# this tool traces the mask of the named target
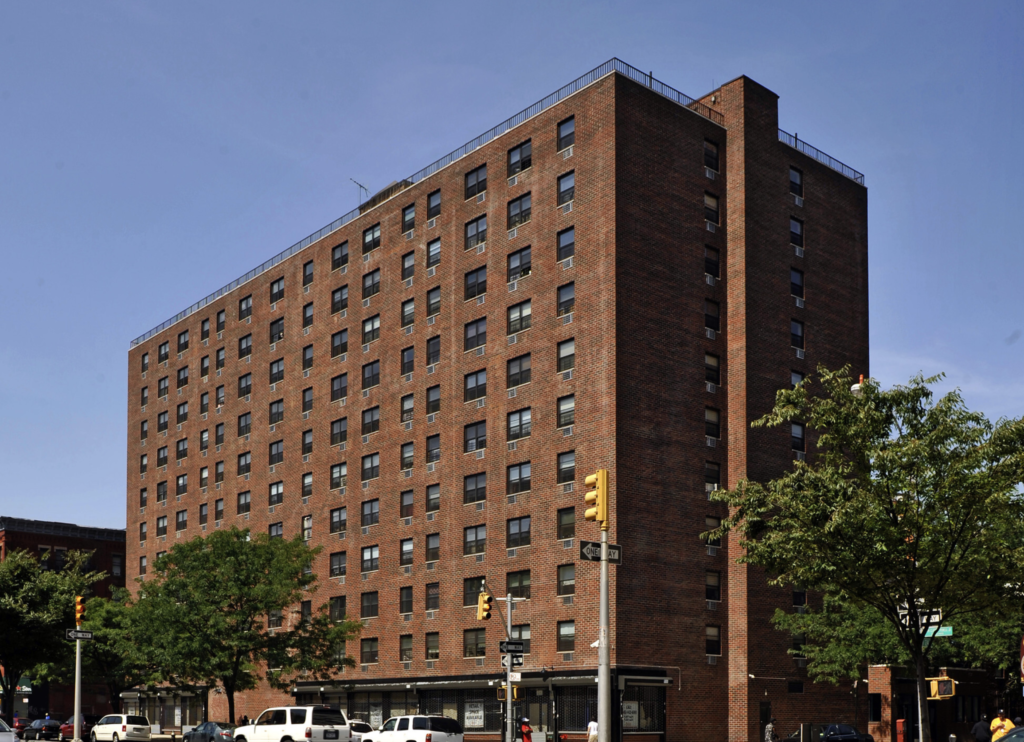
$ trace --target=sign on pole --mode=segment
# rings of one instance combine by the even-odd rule
[[[580,540],[580,559],[589,561],[600,562],[601,546],[599,542],[584,541]],[[621,546],[608,544],[608,551],[609,563],[617,565],[622,565],[622,550]]]
[[[525,647],[524,642],[520,641],[502,640],[499,646],[501,653],[515,653],[520,654],[524,653]]]
[[[512,682],[521,682],[522,678],[522,673],[517,672],[513,672],[509,674],[509,680]]]
[[[69,640],[92,640],[94,637],[92,631],[81,630],[77,629],[66,629],[66,638]]]

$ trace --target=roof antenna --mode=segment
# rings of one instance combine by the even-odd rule
[[[363,204],[362,192],[366,192],[366,198],[369,199],[369,190],[364,186],[358,182],[351,178],[350,177],[350,181],[357,185],[359,191],[358,202]]]

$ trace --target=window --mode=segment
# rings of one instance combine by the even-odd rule
[[[362,344],[365,345],[379,339],[380,331],[380,316],[376,315],[363,321],[362,326]]]
[[[237,506],[236,510],[237,514],[245,514],[250,512],[250,506],[251,502],[250,493],[248,491],[237,494]]]
[[[468,250],[485,243],[487,235],[487,217],[486,214],[466,223],[465,228],[465,242],[464,249]]]
[[[248,396],[251,392],[252,377],[251,374],[246,374],[238,378],[238,397],[243,397]]]
[[[348,386],[347,381],[347,373],[332,378],[331,383],[331,401],[337,401],[346,398]]]
[[[478,371],[468,374],[464,378],[464,401],[468,402],[485,397],[487,393],[486,379],[486,369],[482,369]]]
[[[803,424],[793,422],[795,423],[791,423],[791,447],[793,451],[804,452],[805,450],[805,432]]]
[[[427,398],[426,405],[426,410],[427,414],[432,414],[438,412],[440,409],[440,387],[438,384],[437,386],[429,387],[426,394]]]
[[[711,532],[720,528],[721,524],[721,518],[714,516],[706,516],[706,531]],[[711,547],[721,547],[721,538],[706,537],[706,544]]]
[[[413,325],[415,318],[415,299],[410,299],[402,303],[401,308],[401,325],[403,328]]]
[[[428,243],[427,248],[427,257],[426,264],[429,269],[439,264],[441,255],[441,239],[435,239]]]
[[[176,519],[175,523],[177,532],[183,531],[187,529],[187,510],[176,511]]]
[[[486,472],[476,474],[464,477],[464,503],[469,504],[479,502],[486,499]]]
[[[404,423],[412,420],[414,413],[414,394],[410,394],[402,397],[400,401],[401,413],[401,421]]]
[[[705,193],[704,198],[704,212],[705,220],[713,224],[719,224],[719,198],[709,193]]]
[[[302,539],[309,542],[312,538],[312,515],[306,515],[302,517],[301,524],[301,529]]]
[[[507,440],[512,441],[530,436],[532,423],[531,408],[524,409],[508,413],[507,420]]]
[[[704,140],[704,163],[705,167],[717,172],[719,171],[719,149],[717,144],[708,140]]]
[[[189,373],[188,366],[185,366],[177,371],[177,388],[180,389],[188,385],[189,381]]]
[[[531,141],[527,140],[508,151],[508,178],[531,167],[532,161],[532,148]]]
[[[427,218],[432,219],[436,217],[440,214],[441,204],[441,190],[437,190],[427,195]]]
[[[414,493],[412,489],[401,493],[400,496],[400,517],[404,518],[411,517],[414,513]]]
[[[465,198],[468,199],[486,191],[487,185],[487,170],[486,163],[468,172],[465,177]]]
[[[705,246],[704,251],[704,263],[705,273],[717,279],[720,277],[720,267],[719,250],[711,247]]]
[[[575,647],[575,621],[560,621],[557,625],[557,652],[573,652]]]
[[[575,564],[560,565],[557,569],[557,594],[560,596],[575,594]]]
[[[564,121],[560,122],[557,129],[557,151],[561,151],[573,145],[575,140],[575,121],[573,116]]]
[[[331,308],[332,314],[336,314],[348,308],[348,286],[346,285],[332,291],[332,301]]]
[[[721,656],[721,644],[720,627],[716,626],[706,626],[705,645],[706,655]]]
[[[464,297],[467,301],[482,295],[486,293],[486,278],[487,274],[486,265],[465,274],[465,293]]]
[[[426,459],[427,463],[435,462],[440,460],[441,456],[440,439],[440,434],[429,436],[426,440]]]
[[[571,451],[558,454],[557,463],[557,483],[563,484],[575,481],[575,451]]]
[[[149,353],[143,353],[141,357],[141,372],[144,373],[148,371],[149,365]]]
[[[464,331],[464,350],[467,351],[475,348],[484,346],[486,343],[486,331],[487,319],[485,317],[466,324]]]
[[[252,312],[252,296],[249,295],[239,300],[238,315],[238,319],[241,320],[245,319],[251,316]]]
[[[142,420],[140,428],[140,440],[146,440],[148,437],[148,420]]]
[[[479,554],[486,552],[486,525],[480,525],[469,527],[464,529],[464,555]]]
[[[790,282],[791,294],[795,297],[804,298],[804,273],[801,271],[791,267],[790,276]]]
[[[366,299],[380,292],[380,269],[377,269],[363,276],[363,285],[362,298]]]
[[[406,375],[411,374],[414,370],[415,363],[414,360],[414,347],[409,347],[401,350],[401,374]]]
[[[223,369],[225,365],[226,359],[226,355],[224,347],[218,349],[215,353],[215,365],[216,369]]]
[[[513,598],[517,598],[530,599],[530,570],[523,570],[521,571],[507,573],[506,581],[507,585],[507,593],[512,595]]]
[[[304,328],[312,326],[314,318],[313,303],[311,302],[303,306],[303,316],[302,327]]]
[[[218,461],[215,465],[215,483],[223,482],[224,476],[224,469],[225,469],[223,461]]]
[[[557,516],[557,539],[569,539],[575,537],[575,508],[571,507],[558,510]]]
[[[789,169],[790,193],[798,197],[803,197],[803,180],[802,171],[791,166]]]
[[[238,348],[238,356],[240,359],[251,355],[252,349],[252,336],[249,334],[239,339]]]
[[[379,477],[379,453],[374,453],[362,457],[362,481],[367,481]]]
[[[188,457],[188,441],[187,438],[176,441],[176,460],[179,461]]]
[[[237,428],[239,437],[250,434],[251,428],[251,413],[246,412],[238,417]],[[273,415],[273,405],[271,414]]]
[[[216,328],[218,333],[223,331],[225,329],[226,321],[226,310],[219,310],[216,316]]]
[[[426,512],[437,512],[440,508],[440,484],[431,484],[426,489]]]
[[[721,601],[721,576],[719,572],[715,571],[706,571],[705,576],[705,596],[707,601]]]
[[[148,403],[148,387],[141,387],[141,398],[140,403],[144,408]]]
[[[269,332],[269,343],[276,343],[284,338],[284,319],[280,318],[270,323]]]
[[[209,409],[209,393],[205,392],[201,394],[200,401],[200,413],[204,414],[208,413]]]
[[[569,395],[558,400],[558,410],[557,427],[561,428],[573,425],[575,421],[575,395]]]
[[[330,577],[338,577],[346,575],[347,571],[347,552],[335,552],[330,555]],[[332,526],[332,533],[336,533],[335,532]]]
[[[404,471],[412,469],[414,465],[414,443],[410,442],[402,444],[400,451],[400,469]]]
[[[379,614],[379,594],[376,592],[369,592],[361,594],[361,618],[377,617]],[[364,553],[368,550],[364,548]]]
[[[569,283],[558,288],[558,316],[562,316],[573,312],[575,299],[574,283]]]
[[[304,498],[312,495],[313,487],[313,476],[311,472],[307,472],[302,475],[301,484],[301,493]]]
[[[794,607],[799,608],[806,606],[807,602],[806,590],[802,588],[793,587],[792,592],[792,603]]]
[[[375,571],[379,569],[379,547],[375,545],[362,548],[361,569],[362,572]]]
[[[790,221],[790,236],[791,244],[798,247],[804,247],[804,225],[802,221],[791,216]]]
[[[146,575],[147,571],[147,556],[140,556],[139,561],[139,572],[140,576]]]
[[[346,241],[336,246],[332,250],[332,271],[340,268],[348,264],[349,255],[348,242]]]
[[[557,182],[558,188],[557,205],[562,205],[570,202],[574,200],[574,185],[575,177],[573,171],[559,177]]]
[[[379,385],[380,381],[380,361],[377,360],[363,366],[362,373],[362,389],[368,389]]]
[[[476,606],[478,601],[478,596],[484,589],[484,577],[474,577],[465,579],[464,578],[463,601],[463,606]]]
[[[167,465],[168,456],[167,454],[168,448],[165,446],[158,449],[157,456],[157,466],[159,467]]]
[[[526,301],[509,307],[507,312],[508,320],[507,335],[513,335],[519,332],[530,328],[532,316],[531,305],[531,300]]]
[[[199,525],[206,525],[208,522],[208,517],[209,513],[208,508],[208,504],[204,503],[200,504],[199,511]]]
[[[380,426],[379,423],[380,410],[379,405],[363,411],[362,416],[362,425],[361,432],[363,436],[378,431]]]
[[[157,537],[161,537],[166,535],[167,531],[167,516],[161,516],[157,518],[157,529],[156,533]]]
[[[464,426],[464,452],[470,452],[485,449],[487,445],[486,426],[486,420]]]
[[[439,659],[439,632],[430,632],[425,634],[425,659],[430,660],[434,660]],[[437,583],[432,583],[433,585],[437,585]]]
[[[400,638],[400,661],[407,662],[412,660],[412,635],[402,635]],[[412,587],[400,589],[403,597],[407,590],[410,595],[410,602]],[[406,604],[400,600],[400,604],[403,608]],[[410,610],[401,612],[411,613],[411,604]]]
[[[237,472],[239,476],[250,473],[251,465],[251,452],[247,452],[237,456]]]
[[[271,362],[269,369],[269,383],[272,384],[278,383],[284,379],[284,358]]]
[[[270,286],[270,302],[274,303],[284,298],[284,278],[282,277],[272,282]]]
[[[402,265],[401,276],[402,280],[406,280],[414,276],[415,266],[415,252],[409,252],[402,256]]]
[[[507,206],[507,229],[510,230],[515,228],[530,221],[531,215],[531,194],[527,193],[509,202]]]
[[[284,420],[284,403],[283,399],[272,402],[269,407],[269,423],[273,425]]]
[[[162,377],[158,382],[158,397],[162,398],[168,396],[169,390],[169,381],[168,377]]]
[[[269,462],[271,466],[283,462],[284,453],[283,452],[284,445],[283,440],[279,440],[269,444]]]
[[[208,477],[209,467],[202,467],[200,470],[200,487],[205,489],[208,485]]]
[[[802,322],[795,320],[791,320],[791,346],[798,349],[804,349],[804,325]]]
[[[506,549],[517,548],[530,545],[531,541],[531,521],[530,516],[517,517],[507,521],[506,540]]]
[[[158,362],[164,362],[168,360],[169,356],[169,342],[164,342],[159,345],[158,350]]]
[[[205,378],[209,376],[209,355],[203,356],[200,362],[200,373],[201,377]]]
[[[410,538],[408,539],[400,540],[400,565],[411,565],[413,562],[414,539]],[[409,610],[399,611],[403,613],[408,613],[412,611],[410,602]]]
[[[791,387],[795,389],[796,387],[804,381],[805,377],[803,373],[796,371],[791,371]]]
[[[415,225],[415,204],[412,204],[402,209],[402,227],[401,231],[404,233],[408,232],[414,229]]]
[[[347,463],[339,463],[331,466],[330,473],[330,489],[339,489],[347,486]]]
[[[314,261],[310,260],[303,264],[303,273],[302,286],[308,286],[313,282],[314,274]]]
[[[284,489],[283,482],[280,481],[269,484],[269,505],[274,506],[282,503],[283,499]]]
[[[140,488],[139,502],[140,508],[144,508],[147,506],[148,498],[148,492],[147,488]]]
[[[157,499],[156,497],[158,503],[165,503],[167,499],[167,482],[165,481],[163,482],[159,482],[157,486]]]
[[[346,353],[348,349],[348,330],[346,329],[332,334],[331,343],[331,358],[337,358]]]
[[[347,529],[347,506],[330,510],[330,534],[344,533]]]
[[[707,437],[714,438],[720,438],[720,413],[717,409],[709,408],[705,408],[705,433]]]
[[[437,315],[440,311],[441,303],[441,295],[440,288],[438,287],[428,291],[427,298],[428,303],[427,308],[427,316],[429,317]]]
[[[706,382],[716,385],[721,384],[720,364],[720,360],[718,356],[710,353],[705,353],[705,378]]]
[[[531,376],[531,357],[529,353],[524,355],[511,359],[507,362],[507,388],[513,388],[530,382]]]
[[[787,681],[787,689],[788,693],[804,693],[804,685],[802,681]]]
[[[366,229],[363,233],[362,254],[365,255],[380,247],[381,245],[381,233],[380,224],[378,223]]]
[[[532,269],[531,247],[527,246],[510,254],[508,258],[508,263],[507,280],[510,282],[515,281],[530,274]]]
[[[704,304],[704,308],[705,324],[706,328],[715,331],[720,331],[720,308],[718,302],[705,299]]]
[[[224,499],[217,499],[215,502],[215,521],[222,521],[224,517]]]
[[[434,562],[439,561],[440,547],[440,534],[431,534],[426,537],[425,562]]]
[[[330,599],[330,617],[332,621],[339,622],[343,620],[347,611],[346,610],[346,596],[337,596]]]
[[[573,256],[575,251],[575,246],[574,227],[571,227],[558,233],[557,238],[557,261],[562,261]]]
[[[507,494],[514,494],[529,491],[531,487],[531,466],[530,462],[521,463],[509,466],[507,470]]]
[[[427,365],[430,366],[436,364],[440,361],[440,342],[440,336],[435,336],[427,340],[426,361]]]
[[[225,389],[224,385],[219,385],[221,386],[216,387],[215,394],[215,402],[217,407],[222,407],[225,403]]]
[[[486,630],[482,629],[470,629],[464,630],[464,657],[468,658],[481,657],[486,657]]]

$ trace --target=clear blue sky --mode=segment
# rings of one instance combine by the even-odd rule
[[[355,178],[373,190],[410,174],[614,55],[694,97],[742,73],[780,94],[780,126],[866,174],[869,189],[872,373],[886,385],[942,371],[972,405],[993,417],[1024,415],[1024,303],[1021,217],[1024,188],[1024,2],[755,2],[279,3],[247,2],[11,2],[0,4],[0,243],[4,272],[0,311],[6,335],[0,347],[0,514],[124,527],[127,351],[130,340],[357,205]]]

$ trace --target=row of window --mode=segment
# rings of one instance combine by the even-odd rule
[[[486,628],[475,628],[463,630],[463,658],[484,658],[487,652]],[[575,651],[576,632],[574,620],[557,622],[555,651],[561,653],[570,653]],[[360,640],[360,665],[379,664],[379,650],[380,640],[376,638],[365,638]],[[429,632],[424,635],[424,657],[427,661],[440,659],[440,634],[436,632]],[[413,658],[413,634],[404,634],[399,636],[398,662],[411,662]],[[531,634],[529,624],[513,626],[513,638],[524,642],[524,649],[529,653]],[[270,617],[271,623],[276,619]]]

